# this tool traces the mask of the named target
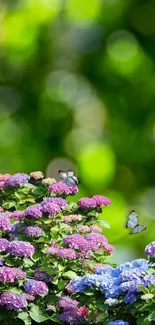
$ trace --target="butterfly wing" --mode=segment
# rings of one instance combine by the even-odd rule
[[[65,171],[59,170],[59,174],[61,179],[65,181],[67,180],[68,176],[68,175]]]
[[[126,228],[135,228],[138,224],[138,216],[135,210],[132,210],[128,217],[127,223],[126,224]]]
[[[142,225],[137,225],[136,227],[131,230],[130,234],[134,234],[139,233],[145,230],[146,230],[146,226]]]
[[[67,173],[68,177],[73,177],[74,176],[74,172],[70,170],[68,170]]]
[[[66,184],[69,185],[77,185],[78,183],[78,181],[76,177],[74,176],[72,177],[68,177],[66,181]]]

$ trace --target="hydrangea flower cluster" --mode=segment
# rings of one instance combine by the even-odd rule
[[[18,322],[18,317],[24,317],[25,324],[36,322],[41,318],[52,324],[58,322],[62,324],[89,324],[104,323],[110,325],[130,325],[130,317],[134,308],[132,325],[136,325],[136,319],[141,315],[138,308],[134,309],[135,302],[142,302],[141,307],[147,300],[152,301],[154,294],[155,280],[154,262],[155,252],[155,242],[148,244],[145,250],[148,260],[140,259],[125,263],[115,267],[110,266],[105,260],[115,249],[113,245],[109,244],[108,240],[100,226],[100,222],[96,220],[99,214],[111,203],[109,198],[99,195],[79,199],[78,204],[69,200],[67,196],[77,194],[78,186],[69,186],[63,181],[56,182],[53,178],[44,178],[43,172],[34,172],[29,175],[20,173],[13,175],[0,175],[0,229],[1,233],[0,242],[0,279],[1,285],[0,306],[13,312],[8,313],[9,322]],[[124,309],[121,315],[122,305]],[[146,312],[146,318],[150,312]]]
[[[106,197],[98,195],[96,195],[91,198],[86,197],[84,198],[79,199],[78,203],[81,208],[96,208],[102,206],[109,206],[111,203],[110,199]]]
[[[35,251],[34,247],[29,242],[17,241],[13,241],[11,242],[10,242],[7,248],[7,252],[13,255],[21,257],[32,257]]]
[[[2,282],[6,281],[8,283],[13,282],[17,279],[22,279],[26,278],[26,273],[24,272],[20,269],[13,267],[2,266],[1,268],[0,266],[0,282]]]
[[[79,324],[79,322],[81,322],[86,318],[88,317],[88,310],[85,306],[78,308],[78,301],[74,300],[67,296],[62,296],[64,297],[61,297],[58,303],[58,306],[64,311],[60,314],[59,319],[72,325],[73,324]]]
[[[0,306],[4,306],[9,310],[21,311],[22,309],[27,307],[28,304],[26,298],[21,294],[17,294],[9,292],[5,292],[1,294],[0,299]]]
[[[27,208],[24,213],[24,217],[29,216],[29,217],[40,218],[42,217],[42,210],[41,205],[37,204],[33,205],[32,205]]]
[[[47,286],[44,282],[40,281],[38,281],[31,279],[27,279],[24,284],[24,286],[23,286],[26,292],[31,295],[39,295],[43,297],[48,291],[48,287]]]
[[[12,225],[10,221],[7,213],[5,213],[1,212],[0,215],[0,231],[3,231],[10,232],[12,228]]]
[[[145,250],[145,254],[150,257],[155,257],[155,241],[153,242],[152,242],[146,246]]]
[[[53,184],[49,186],[48,191],[51,192],[55,193],[56,194],[62,194],[62,193],[66,195],[73,195],[77,193],[78,191],[78,187],[75,185],[71,186],[67,185],[64,181],[58,181],[60,182],[53,183]]]
[[[23,185],[27,183],[28,183],[28,182],[30,178],[30,176],[26,174],[22,173],[18,173],[14,175],[7,178],[5,182],[5,187],[17,187],[21,185]]]
[[[27,236],[34,237],[41,236],[43,235],[43,231],[40,227],[36,226],[28,226],[24,231],[24,232]]]
[[[144,259],[139,259],[137,260],[133,260],[132,262],[128,262],[114,268],[110,266],[104,267],[95,268],[95,275],[88,274],[83,277],[79,277],[75,279],[70,282],[71,289],[76,292],[82,292],[86,290],[91,287],[95,286],[99,288],[104,294],[106,299],[105,303],[110,306],[119,302],[116,300],[110,300],[113,298],[118,298],[123,295],[125,303],[133,304],[138,298],[138,293],[140,292],[139,285],[147,287],[149,283],[155,285],[155,275],[149,276],[147,273],[149,266],[149,262]]]

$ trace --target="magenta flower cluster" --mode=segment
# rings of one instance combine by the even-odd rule
[[[66,195],[73,195],[77,193],[78,191],[78,187],[75,185],[71,186],[67,185],[64,181],[61,181],[57,182],[49,186],[48,191],[51,192],[55,193],[56,194],[62,194],[62,193]]]
[[[4,281],[8,283],[13,282],[17,279],[22,279],[26,278],[26,273],[24,272],[20,269],[13,267],[2,266],[1,268],[0,266],[0,282],[4,282]]]
[[[78,203],[81,208],[96,208],[102,206],[109,206],[111,203],[110,199],[106,197],[98,195],[96,195],[91,198],[86,197],[84,198],[79,199]]]
[[[1,238],[0,239],[0,251],[3,252],[1,251],[6,251],[7,248],[9,244],[9,241],[7,239]]]
[[[8,217],[8,214],[6,213],[1,212],[0,215],[0,231],[3,231],[10,232],[12,228],[12,225]]]

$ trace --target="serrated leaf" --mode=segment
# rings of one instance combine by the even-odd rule
[[[15,287],[11,288],[7,289],[9,290],[5,290],[5,291],[14,293],[19,294],[23,293],[22,292],[21,290]]]
[[[110,228],[110,224],[105,220],[99,220],[99,222],[101,226],[106,228]]]
[[[146,320],[151,321],[155,321],[155,311],[153,311],[146,319]]]
[[[34,263],[33,262],[30,258],[24,258],[23,261],[25,267],[28,267],[33,266]]]
[[[77,275],[75,272],[71,271],[68,271],[64,273],[63,276],[64,277],[69,279],[73,279],[78,276]]]
[[[65,285],[66,281],[65,281],[61,279],[59,280],[57,285],[59,290],[63,289]]]
[[[96,322],[99,323],[97,322],[102,322],[105,318],[106,317],[105,313],[100,313],[96,318]]]
[[[2,207],[5,209],[11,209],[12,207],[16,207],[16,205],[15,201],[5,201],[7,202],[3,203]]]
[[[31,309],[29,313],[30,316],[35,322],[40,323],[41,323],[49,319],[48,315],[44,314],[42,310],[37,306],[35,304],[31,304]]]
[[[21,312],[18,314],[18,318],[22,320],[25,320],[28,316],[29,318],[29,314],[26,312]]]

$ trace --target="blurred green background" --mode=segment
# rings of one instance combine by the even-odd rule
[[[0,3],[0,169],[1,173],[29,172],[35,170],[43,170],[46,175],[58,178],[57,169],[74,169],[81,180],[80,191],[77,197],[101,194],[109,196],[112,201],[111,207],[105,208],[102,216],[111,224],[111,228],[103,230],[117,249],[112,261],[122,262],[137,256],[143,257],[144,246],[155,238],[155,130],[155,1],[143,0],[13,0],[8,0]],[[131,237],[125,227],[126,218],[129,212],[133,208],[137,210],[141,223],[147,225],[147,231]]]

